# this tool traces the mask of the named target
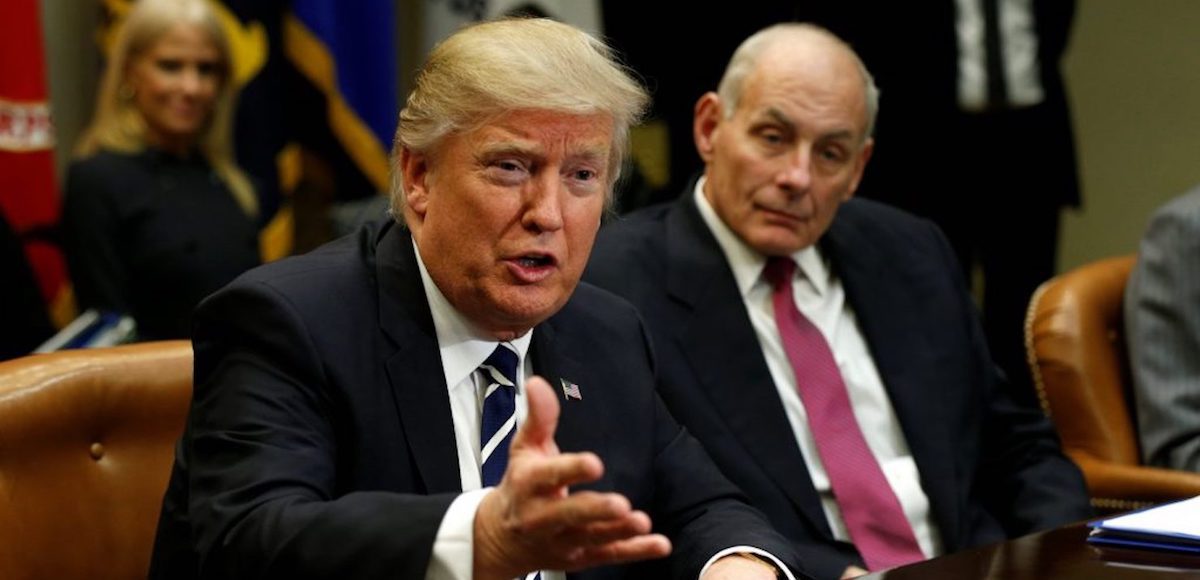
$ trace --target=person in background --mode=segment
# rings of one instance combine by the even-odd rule
[[[462,29],[435,47],[400,115],[393,158],[392,216],[312,252],[252,270],[204,301],[196,312],[194,399],[164,501],[150,573],[153,579],[237,578],[524,578],[561,579],[567,570],[579,578],[794,578],[801,566],[789,545],[721,474],[699,444],[670,417],[656,394],[654,366],[645,330],[632,305],[579,281],[626,152],[629,127],[639,117],[648,97],[601,41],[563,23],[533,19],[490,22]]]
[[[1147,465],[1200,472],[1200,187],[1190,192],[1168,203],[1155,212],[1140,245],[1137,261],[1128,281],[1124,298],[1125,326],[1142,453]]]
[[[746,39],[734,54],[716,91],[702,95],[694,109],[694,137],[706,170],[677,202],[640,210],[603,228],[584,279],[630,300],[644,316],[657,354],[661,393],[672,413],[704,444],[719,466],[796,546],[810,572],[820,579],[851,577],[1080,520],[1091,514],[1081,472],[1063,455],[1052,427],[1040,410],[1014,402],[992,360],[953,251],[936,225],[886,205],[852,198],[875,147],[871,134],[879,97],[871,75],[853,51],[829,31],[810,24],[782,24],[765,29]]]
[[[94,117],[77,146],[77,157],[68,170],[62,222],[67,261],[79,309],[92,308],[129,314],[135,319],[139,340],[187,338],[192,310],[201,299],[259,263],[255,191],[248,178],[233,162],[230,139],[233,92],[229,45],[221,26],[205,0],[139,0],[121,25],[100,89]]]

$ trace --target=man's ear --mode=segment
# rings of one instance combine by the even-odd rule
[[[722,106],[719,96],[714,92],[707,92],[699,99],[694,108],[693,130],[695,144],[700,157],[708,164],[711,160],[713,155],[716,133],[724,117]]]
[[[872,155],[874,143],[873,137],[868,137],[863,145],[856,164],[854,176],[850,184],[844,197],[843,201],[849,200],[856,191],[864,174],[865,169]]]
[[[429,161],[428,155],[405,148],[400,152],[400,167],[403,177],[403,189],[405,197],[405,207],[423,220],[427,208],[428,197]]]

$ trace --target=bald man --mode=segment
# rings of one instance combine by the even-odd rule
[[[799,549],[811,571],[819,578],[851,577],[1079,520],[1091,514],[1080,472],[1064,457],[1050,425],[1040,411],[1012,402],[993,363],[952,251],[940,231],[929,222],[874,202],[851,199],[875,145],[870,134],[879,102],[875,83],[857,55],[833,34],[812,25],[786,24],[765,29],[745,40],[729,63],[718,91],[705,94],[695,107],[693,136],[706,170],[676,203],[642,210],[601,230],[585,279],[632,300],[646,319],[659,360],[661,394],[676,417],[699,438],[722,469]],[[937,178],[937,154],[930,151],[930,177]]]

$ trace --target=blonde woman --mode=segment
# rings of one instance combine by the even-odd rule
[[[68,173],[63,218],[67,257],[79,306],[128,313],[136,320],[140,340],[188,337],[192,308],[205,296],[259,262],[255,219],[257,204],[253,186],[232,160],[230,141],[232,98],[230,52],[227,39],[205,0],[139,0],[123,22],[100,89],[94,119],[78,145],[77,156]]]

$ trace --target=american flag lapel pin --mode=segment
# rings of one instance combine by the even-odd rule
[[[560,378],[561,387],[565,398],[569,400],[570,399],[582,400],[580,388],[578,385],[565,379]]]

